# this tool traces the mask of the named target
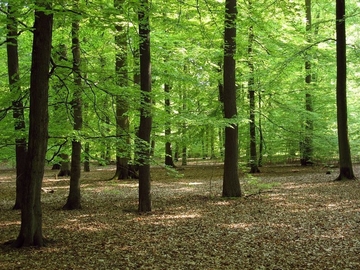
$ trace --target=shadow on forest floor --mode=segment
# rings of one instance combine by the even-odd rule
[[[137,181],[105,181],[114,175],[114,166],[97,167],[82,176],[82,210],[65,211],[59,210],[65,203],[68,191],[69,178],[56,179],[54,171],[46,170],[43,187],[55,192],[42,194],[43,210],[43,230],[46,237],[54,241],[45,248],[11,249],[1,247],[0,252],[0,269],[360,269],[360,181],[333,182],[337,172],[327,175],[322,167],[272,166],[262,168],[262,173],[251,176],[243,174],[240,178],[245,198],[221,199],[222,181],[222,164],[216,162],[205,164],[199,162],[181,169],[175,174],[158,167],[152,169],[152,191],[153,213],[146,215],[137,215]],[[15,174],[13,170],[1,170],[0,175],[0,242],[5,242],[16,237],[20,227],[20,212],[11,210],[14,201],[15,185]],[[355,166],[355,174],[360,176],[360,166]]]

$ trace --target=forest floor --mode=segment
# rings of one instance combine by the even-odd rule
[[[261,173],[251,176],[242,173],[240,180],[245,197],[239,198],[221,199],[222,183],[222,164],[209,161],[194,163],[180,169],[177,174],[158,167],[152,169],[152,214],[138,215],[137,210],[137,180],[126,181],[108,180],[114,173],[114,166],[93,167],[93,171],[82,175],[82,210],[61,211],[67,199],[69,178],[55,178],[55,171],[46,170],[43,185],[45,191],[55,191],[42,193],[43,225],[44,236],[51,241],[46,247],[38,248],[13,249],[6,245],[0,245],[0,269],[172,269],[360,269],[360,181],[334,182],[339,169],[333,169],[332,174],[326,174],[326,169],[318,166],[304,168],[297,166],[264,166]],[[13,170],[0,170],[0,244],[15,238],[20,230],[20,212],[12,210],[15,188],[15,174]],[[360,166],[356,165],[353,170],[360,177]]]

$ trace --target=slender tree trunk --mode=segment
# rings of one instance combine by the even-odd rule
[[[25,174],[26,144],[26,138],[22,134],[25,130],[24,107],[21,98],[21,89],[20,84],[18,48],[17,31],[17,21],[15,16],[16,8],[14,9],[8,4],[7,42],[7,57],[10,91],[18,96],[18,99],[12,102],[13,108],[14,127],[16,134],[15,144],[16,162],[16,197],[13,209],[21,209],[22,183],[24,183]]]
[[[260,89],[258,93],[259,97],[258,101],[259,115],[258,125],[259,127],[259,153],[258,166],[261,167],[262,167],[263,163],[263,156],[264,140],[262,126],[262,94]]]
[[[74,85],[74,96],[72,102],[72,106],[74,118],[74,123],[73,128],[75,132],[81,131],[82,127],[82,100],[81,96],[82,92],[82,87],[80,71],[81,56],[80,55],[79,28],[79,19],[75,17],[72,23],[72,45],[73,63]],[[63,208],[67,210],[80,209],[81,207],[80,181],[81,175],[81,144],[80,139],[77,138],[72,140],[71,170],[70,175],[70,188],[68,198],[66,203]],[[75,6],[78,7],[78,1],[76,1]]]
[[[350,179],[356,179],[353,172],[348,133],[347,108],[346,81],[346,41],[345,18],[345,0],[336,0],[336,35],[337,43],[336,41],[337,61],[337,84],[336,89],[337,111],[338,138],[339,152],[340,173],[337,180]]]
[[[312,76],[311,55],[307,53],[305,57],[306,57],[305,64],[305,69],[306,73],[305,80],[306,85],[305,104],[306,115],[305,124],[305,131],[304,138],[302,143],[301,152],[301,165],[303,166],[310,165],[313,153],[313,121],[311,115],[313,111],[312,99],[312,95],[310,90],[312,83]],[[306,12],[306,26],[307,38],[308,42],[311,42],[312,30],[311,0],[305,0]]]
[[[148,0],[140,0],[140,6],[138,11],[140,46],[140,79],[141,101],[139,135],[140,143],[141,143],[139,153],[139,204],[138,208],[139,212],[151,212],[151,200],[150,169],[150,137],[152,126],[152,120],[151,111],[152,103],[150,93],[151,95],[151,73],[150,40],[149,6]]]
[[[187,164],[187,125],[185,120],[183,120],[181,125],[181,129],[182,137],[184,138],[181,143],[181,164],[182,166],[186,166]],[[183,113],[186,112],[187,108],[187,95],[186,91],[183,86],[181,93],[182,92],[181,98],[182,102],[182,107],[181,109]],[[184,69],[185,73],[187,71],[187,67],[185,66],[184,65]]]
[[[236,0],[226,0],[225,5],[225,22],[224,45],[224,67],[223,71],[224,93],[224,113],[225,119],[230,120],[237,117],[236,90],[236,80],[235,59],[234,59],[236,51],[236,21],[237,15]],[[241,192],[238,174],[238,126],[236,123],[232,123],[231,125],[225,128],[225,156],[224,165],[223,186],[222,197],[241,197]]]
[[[33,44],[31,73],[30,84],[30,105],[29,142],[28,151],[26,159],[26,172],[23,187],[23,195],[21,207],[21,223],[20,232],[14,244],[15,247],[40,246],[44,246],[44,240],[42,230],[41,188],[43,179],[48,136],[48,99],[49,77],[49,67],[51,51],[52,29],[53,15],[49,4],[44,4],[42,0],[35,4],[40,9],[35,11],[34,35]]]
[[[84,152],[84,171],[86,172],[90,172],[90,146],[89,142],[87,142],[85,143]]]
[[[249,28],[248,39],[248,65],[250,72],[248,82],[249,104],[250,115],[249,119],[250,143],[250,158],[249,162],[250,166],[250,173],[259,173],[260,171],[258,167],[257,152],[256,136],[255,113],[255,92],[254,85],[255,81],[254,76],[254,65],[252,57],[253,57],[253,47],[254,37],[253,28],[252,24]],[[249,11],[251,15],[252,4],[249,0]]]
[[[114,178],[121,179],[129,179],[129,168],[128,164],[130,157],[130,151],[129,118],[127,114],[129,108],[128,97],[123,93],[116,97],[116,132],[118,140],[116,155],[116,170]],[[118,22],[115,26],[116,29],[115,42],[117,49],[115,57],[115,70],[117,78],[117,84],[119,88],[128,86],[127,57],[127,31],[124,25],[124,22]],[[125,1],[123,0],[114,0],[114,7],[123,13],[122,7]]]
[[[171,123],[169,119],[171,118],[171,114],[170,97],[169,98],[171,88],[169,84],[166,83],[164,86],[165,96],[165,110],[167,114],[167,119],[165,125],[165,136],[166,140],[165,147],[165,164],[166,166],[175,167],[174,161],[173,160],[172,147],[170,139],[171,133]]]

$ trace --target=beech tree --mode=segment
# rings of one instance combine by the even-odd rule
[[[336,92],[337,110],[337,122],[339,153],[340,173],[336,180],[351,179],[356,179],[353,171],[352,164],[348,134],[347,98],[346,90],[347,84],[347,77],[346,48],[346,24],[345,9],[345,0],[336,0],[336,34],[337,76]]]
[[[248,32],[248,59],[249,75],[248,82],[249,104],[249,109],[250,113],[249,118],[250,143],[250,158],[249,162],[250,168],[250,173],[256,173],[260,172],[258,165],[257,153],[256,132],[256,125],[255,114],[256,116],[255,107],[255,79],[254,77],[255,69],[253,61],[253,52],[254,34],[253,25],[250,25]],[[252,3],[250,0],[248,4],[249,8],[249,14],[251,17],[252,9]]]
[[[127,47],[127,37],[126,20],[115,23],[116,34],[115,37],[116,52],[115,57],[115,64],[116,82],[119,88],[116,98],[116,134],[117,138],[116,151],[116,170],[114,178],[121,179],[125,179],[129,178],[129,167],[128,163],[130,158],[130,128],[128,112],[129,108],[128,94],[125,89],[128,85],[128,77],[127,56],[128,52]],[[114,0],[114,7],[120,12],[122,16],[125,14],[124,6],[124,0]]]
[[[236,38],[236,25],[237,13],[236,0],[226,0],[225,5],[225,21],[224,44],[224,55],[223,78],[224,113],[224,118],[231,123],[225,128],[225,144],[223,186],[222,197],[240,197],[241,195],[240,185],[238,173],[238,124],[234,121],[237,121],[236,85],[235,68]]]
[[[173,156],[172,146],[170,137],[171,135],[171,121],[169,120],[171,116],[170,95],[171,86],[167,83],[164,84],[165,100],[164,99],[165,106],[165,110],[168,115],[165,125],[165,132],[164,130],[166,140],[165,145],[165,164],[166,166],[175,167]]]
[[[82,97],[81,99],[82,91],[82,82],[80,66],[81,64],[81,54],[79,36],[79,21],[78,17],[74,17],[72,24],[72,42],[73,66],[74,86],[74,90],[73,99],[71,103],[73,111],[73,128],[75,132],[80,132],[82,128]],[[80,209],[81,207],[80,181],[81,173],[81,143],[80,138],[72,138],[71,166],[70,173],[70,188],[69,193],[66,204],[63,207],[63,209],[71,210],[74,209]],[[75,1],[75,7],[77,10],[78,2],[79,1]]]
[[[13,209],[21,209],[22,187],[25,177],[26,140],[26,139],[22,133],[25,131],[24,106],[22,100],[20,80],[19,67],[18,44],[18,24],[16,16],[17,9],[16,6],[12,6],[13,2],[8,4],[7,17],[8,21],[7,26],[7,59],[10,90],[14,95],[16,97],[12,103],[13,109],[14,126],[16,133],[15,145],[16,165],[16,197]]]
[[[25,176],[23,184],[23,194],[21,206],[21,223],[20,232],[14,244],[15,247],[40,246],[44,246],[44,240],[42,230],[41,188],[43,179],[48,136],[48,99],[49,77],[49,67],[51,51],[52,31],[53,16],[50,3],[47,1],[36,1],[32,57],[30,89],[29,142],[25,170]]]
[[[300,150],[301,157],[300,159],[302,167],[312,163],[313,149],[313,121],[311,115],[313,111],[313,100],[311,91],[312,81],[312,73],[311,54],[307,52],[305,54],[305,105],[306,114],[304,124],[304,137],[300,144],[301,145]],[[306,18],[306,28],[307,42],[311,44],[312,38],[312,6],[311,0],[305,0]]]
[[[147,0],[140,0],[140,4],[138,12],[139,28],[139,34],[140,42],[139,46],[140,52],[140,81],[141,99],[140,118],[139,133],[140,145],[137,146],[139,150],[138,160],[139,162],[139,204],[138,208],[139,212],[151,212],[150,175],[150,166],[149,162],[150,154],[150,139],[152,124],[151,107],[152,103],[150,93],[151,95],[151,73],[150,40],[149,4]]]

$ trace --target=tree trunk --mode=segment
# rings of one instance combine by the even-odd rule
[[[250,143],[250,158],[249,162],[250,166],[250,173],[259,173],[260,171],[258,167],[257,152],[256,136],[255,113],[255,96],[254,81],[255,83],[254,74],[254,65],[252,57],[253,55],[253,47],[254,37],[253,28],[252,24],[249,28],[248,39],[248,66],[250,72],[248,82],[249,104],[250,115],[249,119]],[[249,12],[251,15],[252,4],[249,0]]]
[[[181,141],[181,164],[182,166],[186,166],[187,164],[187,125],[185,120],[184,119],[181,125],[181,129],[182,137],[186,139]],[[187,108],[187,94],[185,89],[183,88],[181,92],[182,92],[182,98],[181,96],[182,104],[182,111],[183,113],[186,112]],[[187,67],[185,65],[184,70],[185,71],[187,71]]]
[[[350,179],[356,179],[353,172],[348,133],[347,109],[346,80],[346,41],[345,18],[345,0],[336,0],[336,32],[337,70],[337,82],[336,89],[337,111],[337,116],[339,153],[340,173],[337,180]]]
[[[305,70],[306,74],[305,79],[306,86],[305,103],[306,116],[305,123],[305,132],[300,151],[301,153],[301,165],[306,166],[312,163],[311,159],[313,154],[313,122],[311,115],[313,111],[312,99],[312,95],[310,90],[312,82],[312,74],[311,57],[308,53],[304,56],[306,57],[305,64]],[[312,30],[312,25],[311,4],[311,0],[305,0],[306,12],[306,26],[307,38],[308,42],[311,42]]]
[[[44,240],[42,230],[41,188],[43,178],[48,136],[48,99],[49,77],[49,67],[51,51],[52,29],[53,15],[51,12],[49,4],[43,4],[43,1],[39,1],[36,6],[40,9],[35,11],[34,35],[33,44],[31,73],[30,84],[30,102],[29,145],[26,160],[26,172],[23,187],[23,194],[21,212],[21,223],[20,232],[14,244],[15,247],[34,246],[44,246]]]
[[[72,23],[72,44],[73,64],[74,86],[74,96],[72,101],[72,105],[74,120],[73,128],[75,132],[81,131],[82,127],[82,100],[81,96],[82,92],[82,87],[80,69],[81,60],[80,55],[79,28],[79,19],[75,17]],[[76,209],[80,209],[81,207],[80,180],[81,176],[81,143],[79,138],[74,138],[72,141],[71,168],[70,175],[70,188],[68,198],[66,203],[62,208],[68,210]],[[75,5],[76,9],[78,4],[76,0]]]
[[[152,125],[151,107],[152,103],[150,95],[151,91],[151,73],[150,40],[149,6],[148,0],[140,0],[140,4],[138,12],[139,28],[139,35],[140,39],[139,43],[140,53],[140,75],[141,103],[140,116],[139,137],[141,145],[139,145],[139,204],[138,208],[139,212],[151,212],[150,177],[150,166],[149,162],[150,156],[150,137]]]
[[[84,152],[84,171],[86,172],[90,172],[90,146],[89,142],[87,142],[85,143]]]
[[[174,161],[173,160],[172,147],[170,139],[171,133],[171,123],[169,119],[171,118],[171,114],[170,97],[169,98],[171,88],[169,84],[166,83],[164,86],[165,98],[165,110],[167,114],[167,119],[165,125],[165,137],[166,141],[165,146],[165,164],[166,166],[175,167]]]
[[[261,167],[262,167],[263,163],[263,156],[264,140],[262,128],[262,94],[260,89],[258,93],[259,97],[258,102],[259,114],[258,112],[259,118],[258,122],[259,134],[259,153],[258,166]]]
[[[58,174],[59,177],[66,176],[70,176],[70,159],[68,154],[62,153],[58,155],[61,159],[60,164],[60,170]]]
[[[130,151],[129,118],[127,114],[129,108],[129,104],[127,96],[119,91],[120,94],[116,97],[116,133],[117,137],[116,160],[116,171],[113,178],[122,179],[129,179],[129,168],[128,164],[130,157]],[[115,71],[117,79],[117,85],[119,86],[119,90],[128,85],[127,55],[127,32],[123,20],[115,24],[116,33],[115,38],[115,43],[117,47],[115,58]],[[125,14],[125,12],[122,8],[125,1],[123,0],[114,0],[114,8],[122,12],[121,14]]]
[[[15,136],[16,171],[16,197],[13,209],[21,209],[22,183],[24,183],[25,174],[26,144],[26,138],[22,134],[25,130],[24,107],[21,98],[21,89],[19,83],[20,78],[19,71],[19,65],[17,31],[17,21],[15,17],[16,8],[14,9],[8,4],[7,42],[7,57],[10,91],[18,96],[18,99],[13,101],[13,112]]]
[[[236,21],[237,15],[236,0],[225,0],[225,22],[224,45],[224,64],[223,75],[224,97],[224,115],[226,119],[232,122],[232,119],[237,117],[236,91],[235,76],[236,72],[235,67],[235,61],[234,57],[236,52]],[[241,197],[241,192],[238,174],[238,127],[237,123],[231,123],[231,125],[225,128],[225,156],[224,165],[223,186],[222,197]]]

